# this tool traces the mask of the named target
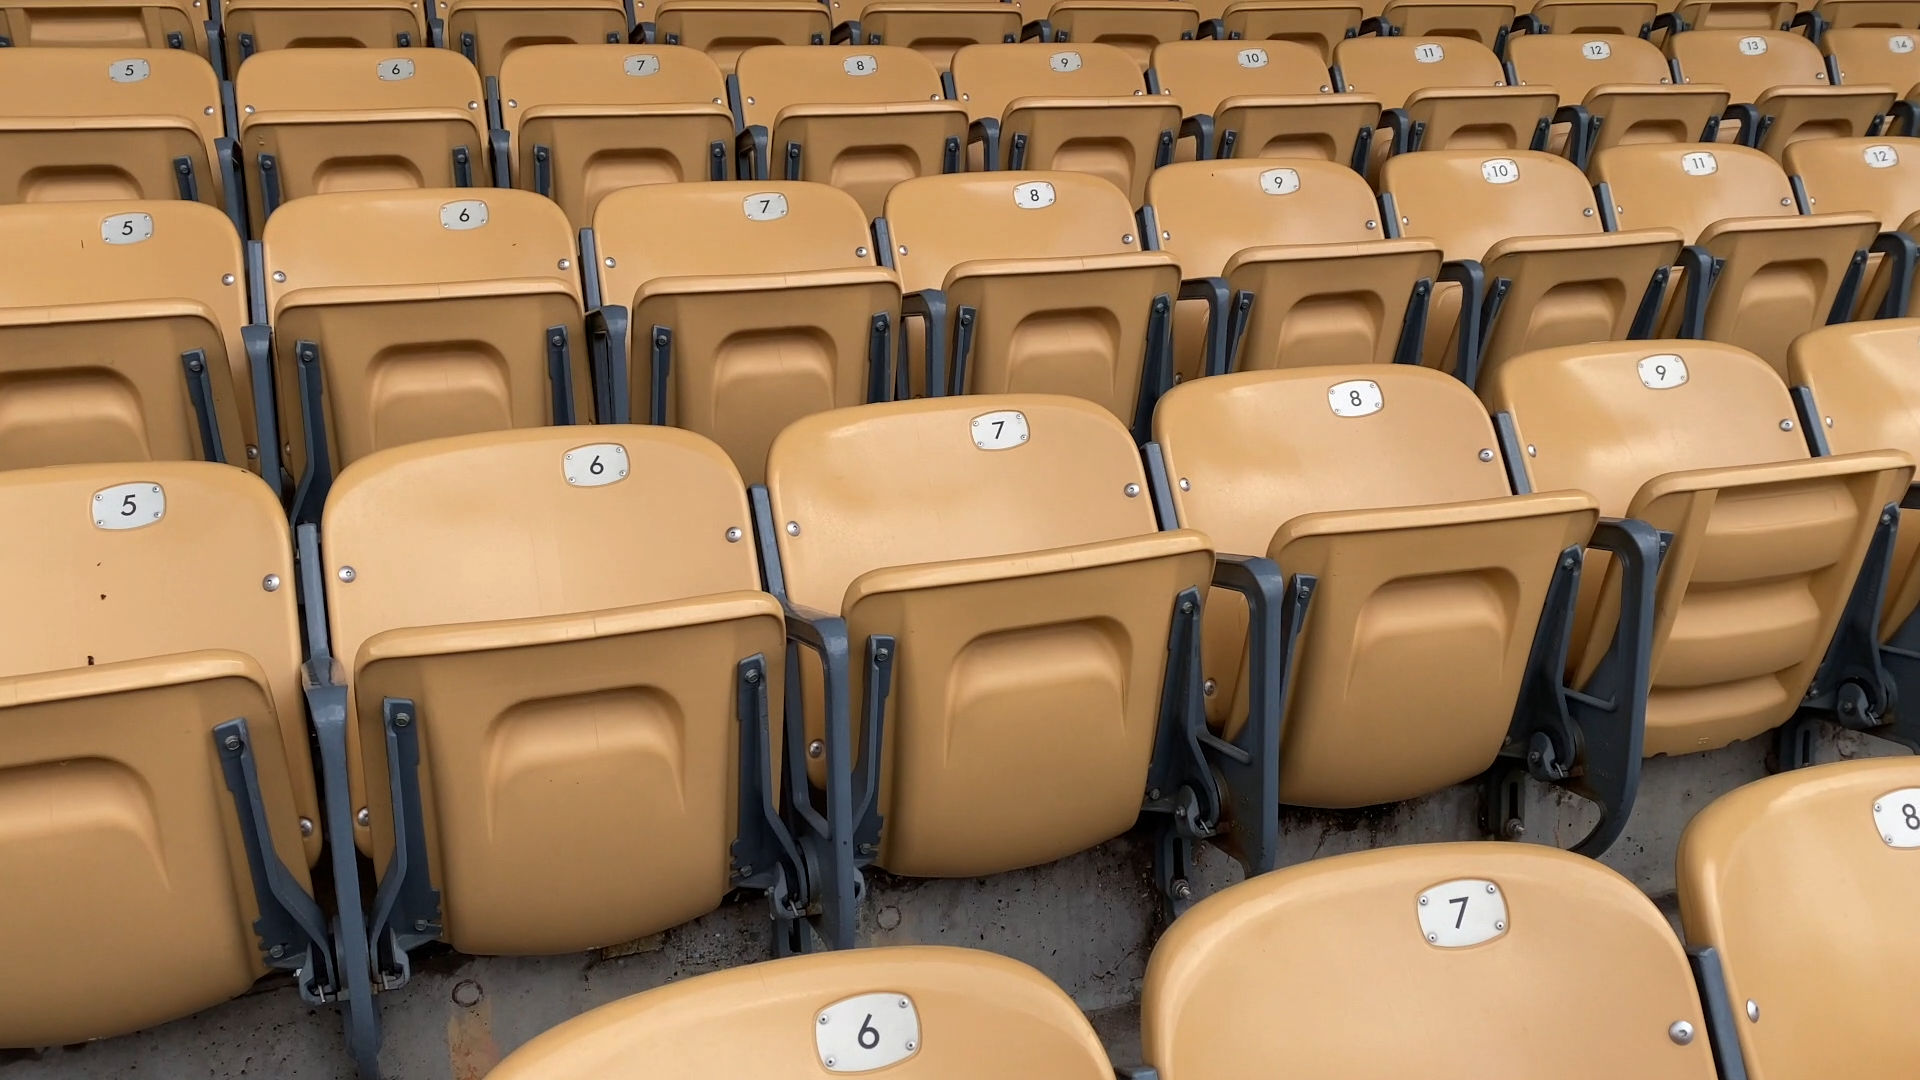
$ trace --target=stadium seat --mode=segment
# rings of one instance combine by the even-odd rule
[[[1802,138],[1865,136],[1890,109],[1897,91],[1886,86],[1862,85],[1832,86],[1820,49],[1799,34],[1778,30],[1728,30],[1695,30],[1671,35],[1666,46],[1684,84],[1709,83],[1726,87],[1732,101],[1719,132],[1719,141],[1735,141],[1761,149],[1778,158],[1789,143]]]
[[[1618,872],[1590,860],[1530,844],[1457,843],[1404,846],[1321,858],[1234,886],[1203,902],[1171,926],[1151,955],[1143,991],[1141,1047],[1162,1080],[1254,1077],[1281,1061],[1302,1075],[1356,1080],[1417,1075],[1434,1080],[1537,1075],[1545,1061],[1556,1080],[1715,1080],[1715,1051],[1685,953],[1660,910]]]
[[[227,72],[237,72],[243,61],[258,52],[289,48],[332,47],[390,48],[423,47],[431,43],[420,0],[222,0],[221,12]]]
[[[1826,764],[1752,782],[1714,800],[1687,825],[1676,856],[1680,914],[1690,946],[1713,949],[1725,976],[1709,993],[1708,1009],[1724,1012],[1750,1077],[1891,1076],[1907,1073],[1920,1058],[1920,1032],[1908,1020],[1903,995],[1920,948],[1910,911],[1920,872],[1911,850],[1919,841],[1920,776],[1911,757]]]
[[[1375,133],[1374,169],[1386,154],[1423,150],[1462,149],[1543,149],[1560,99],[1552,87],[1509,87],[1503,65],[1488,47],[1463,38],[1368,37],[1343,40],[1335,49],[1333,71],[1338,89],[1371,95],[1381,102],[1383,135]]]
[[[23,255],[0,269],[0,394],[9,404],[0,414],[0,469],[93,462],[209,459],[257,469],[250,376],[240,336],[248,312],[241,245],[229,221],[213,209],[192,203],[127,201],[0,207],[0,244]]]
[[[1883,86],[1891,88],[1900,98],[1907,98],[1920,79],[1920,30],[1855,27],[1828,30],[1820,37],[1820,45],[1827,55],[1830,78],[1835,86]]]
[[[1363,140],[1369,141],[1380,114],[1380,101],[1365,94],[1333,93],[1332,80],[1321,59],[1309,47],[1290,41],[1252,42],[1224,40],[1172,42],[1154,48],[1148,79],[1149,92],[1169,98],[1181,107],[1184,117],[1177,157],[1182,160],[1225,158],[1311,158],[1343,163],[1365,162]]]
[[[826,0],[633,0],[641,39],[649,43],[687,46],[707,53],[727,74],[732,74],[739,55],[748,48],[765,45],[820,45],[828,42],[835,21]]]
[[[1515,4],[1510,0],[1385,0],[1376,19],[1362,25],[1362,33],[1372,30],[1383,35],[1422,38],[1438,37],[1471,40],[1496,52],[1501,51],[1516,14]]]
[[[331,649],[347,673],[352,804],[368,808],[355,833],[395,902],[376,909],[368,931],[384,978],[405,977],[407,950],[438,938],[469,954],[548,954],[618,944],[680,924],[717,908],[730,889],[799,886],[770,785],[785,683],[780,602],[761,589],[745,489],[727,457],[710,441],[673,428],[608,425],[492,432],[415,443],[362,458],[341,472],[327,500],[321,528]]]
[[[1510,48],[1522,29],[1531,34],[1552,34],[1585,36],[1604,35],[1644,37],[1651,32],[1652,26],[1662,9],[1672,7],[1664,0],[1536,0],[1531,9],[1516,20],[1515,33],[1507,42]]]
[[[1853,317],[1883,317],[1903,315],[1911,311],[1912,283],[1920,253],[1915,238],[1920,235],[1920,139],[1897,137],[1804,140],[1788,148],[1784,164],[1810,210],[1823,213],[1864,212],[1877,220],[1882,233],[1875,242]]]
[[[682,46],[537,45],[515,50],[502,64],[498,93],[503,128],[492,135],[496,186],[513,186],[551,196],[577,228],[588,226],[599,200],[617,189],[639,185],[728,178],[735,127],[727,102],[724,76],[706,55]],[[510,162],[508,182],[500,175]]]
[[[1744,146],[1690,143],[1619,146],[1597,155],[1591,168],[1611,228],[1676,228],[1690,245],[1682,263],[1682,279],[1654,337],[1703,337],[1736,345],[1762,356],[1784,373],[1786,345],[1801,332],[1847,316],[1853,309],[1866,252],[1879,234],[1877,217],[1865,213],[1800,214],[1786,172],[1768,155]]]
[[[1645,749],[1649,756],[1708,750],[1760,735],[1792,718],[1811,686],[1885,512],[1902,497],[1914,465],[1903,451],[1880,450],[1812,460],[1797,425],[1795,406],[1779,373],[1753,353],[1717,342],[1661,340],[1562,347],[1529,353],[1490,371],[1482,396],[1525,453],[1520,457],[1533,489],[1575,488],[1593,493],[1604,515],[1636,518],[1671,534],[1656,600],[1652,685],[1648,697]],[[1582,580],[1580,614],[1570,659],[1575,672],[1586,672],[1615,616],[1612,603],[1593,592],[1613,571],[1590,563]]]
[[[1257,590],[1215,590],[1206,607],[1202,638],[1207,720],[1219,737],[1270,769],[1265,773],[1223,752],[1215,763],[1230,793],[1236,832],[1265,816],[1277,833],[1279,804],[1346,809],[1402,801],[1480,777],[1521,746],[1570,768],[1579,756],[1603,821],[1582,847],[1596,856],[1625,825],[1639,756],[1637,687],[1645,677],[1649,633],[1631,617],[1623,621],[1617,655],[1591,683],[1589,700],[1613,703],[1602,713],[1570,718],[1560,666],[1580,551],[1590,543],[1627,548],[1640,571],[1627,585],[1629,611],[1650,604],[1658,538],[1649,530],[1599,532],[1595,499],[1568,484],[1545,494],[1514,494],[1486,411],[1467,387],[1438,372],[1409,365],[1349,364],[1226,375],[1181,385],[1165,395],[1153,419],[1167,523],[1202,531],[1226,559],[1265,559],[1269,575],[1287,575],[1278,602]],[[1442,688],[1411,713],[1405,706],[1408,687]],[[1274,868],[1272,852],[1249,862],[1250,873]]]
[[[1044,18],[1029,23],[1026,36],[1036,36],[1043,44],[1105,44],[1125,50],[1143,73],[1148,68],[1152,51],[1158,44],[1196,38],[1200,19],[1199,9],[1195,5],[1177,0],[1053,0]]]
[[[0,1047],[46,1047],[134,1032],[239,996],[272,969],[292,973],[310,1001],[336,989],[327,921],[309,891],[309,869],[320,853],[319,811],[303,706],[292,551],[285,514],[268,488],[244,470],[202,462],[143,461],[0,471],[0,562],[7,566],[10,601],[33,618],[8,638],[0,665],[5,737],[0,746],[0,900],[8,914],[0,925]],[[75,962],[80,940],[109,951],[112,965]]]
[[[1132,828],[1146,806],[1173,807],[1151,774],[1158,744],[1178,743],[1198,699],[1193,676],[1200,594],[1213,572],[1212,548],[1196,531],[1160,532],[1139,454],[1126,428],[1098,404],[1050,394],[1011,394],[877,404],[807,416],[781,431],[769,452],[766,490],[755,510],[770,582],[782,581],[791,634],[827,639],[825,679],[807,678],[804,718],[805,770],[814,792],[796,792],[836,839],[849,821],[853,844],[837,843],[820,859],[824,907],[842,911],[858,892],[857,865],[910,877],[975,877],[1044,864],[1102,843]],[[876,465],[904,460],[939,482],[939,497],[877,476]],[[1032,797],[996,799],[1010,784]],[[851,944],[850,917],[824,920],[847,927],[841,942]]]
[[[196,0],[8,0],[0,5],[0,43],[14,47],[91,47],[125,49],[175,49],[191,51],[211,60],[216,54],[210,47],[210,31],[216,28],[211,16]]]
[[[703,975],[604,1005],[545,1033],[513,1053],[488,1075],[494,1080],[645,1080],[657,1076],[799,1077],[817,1069],[860,1073],[887,1067],[901,1080],[990,1074],[1002,1080],[1110,1080],[1115,1074],[1098,1037],[1069,996],[1035,970],[985,950],[924,946],[869,949],[772,961]],[[813,1028],[811,1040],[791,1033]]]
[[[1147,94],[1140,68],[1117,46],[1094,44],[1061,47],[1024,45],[970,45],[954,53],[950,84],[972,120],[969,169],[1056,170],[1087,173],[1107,179],[1124,191],[1135,208],[1143,203],[1148,172],[1172,160],[1175,138],[1182,121],[1178,104]]]
[[[1360,0],[1206,0],[1198,5],[1203,16],[1202,35],[1224,40],[1287,41],[1304,45],[1316,51],[1323,66],[1331,65],[1334,47],[1345,38],[1355,36],[1371,10],[1377,13],[1378,5]]]
[[[203,58],[176,49],[41,49],[19,48],[0,51],[0,100],[6,101],[0,128],[0,202],[120,199],[186,199],[226,210],[232,176],[232,141],[225,137],[219,80]]]
[[[1020,41],[1023,27],[1022,8],[1015,0],[845,0],[841,24],[835,31],[834,40],[853,44],[906,46],[923,54],[943,72],[949,69],[954,51],[969,44],[1014,43]]]
[[[887,199],[883,242],[907,296],[905,312],[923,325],[906,327],[912,346],[900,396],[951,393],[1068,393],[1096,402],[1143,434],[1154,400],[1169,380],[1172,304],[1179,294],[1179,266],[1169,254],[1145,251],[1126,200],[1111,184],[1079,173],[1025,172],[922,177],[897,185]]]
[[[927,58],[905,46],[765,46],[742,53],[735,74],[747,143],[737,175],[746,178],[818,181],[851,193],[870,219],[881,215],[886,192],[898,181],[961,169],[970,120],[959,102],[946,101],[938,69]]]
[[[1150,246],[1170,253],[1180,262],[1183,285],[1175,319],[1175,382],[1226,371],[1418,359],[1424,335],[1427,301],[1441,268],[1440,248],[1427,239],[1386,240],[1374,194],[1359,174],[1333,162],[1247,160],[1178,164],[1156,171],[1149,183],[1149,206],[1143,215]]]
[[[1911,0],[1818,0],[1809,7],[1801,0],[1802,10],[1796,17],[1795,26],[1808,25],[1807,34],[1817,41],[1823,41],[1825,33],[1832,29],[1875,28],[1911,29],[1920,25],[1920,5]]]
[[[628,10],[622,0],[437,0],[438,13],[445,26],[446,45],[461,52],[485,78],[499,75],[504,59],[517,49],[533,45],[626,43],[630,27]]]
[[[276,50],[251,59],[241,70],[235,85],[240,114],[239,142],[245,176],[251,235],[258,237],[266,219],[288,200],[321,193],[483,185],[489,175],[487,123],[480,80],[470,62],[447,50],[393,50],[337,48]]]
[[[875,263],[866,216],[850,196],[822,183],[741,181],[694,185],[660,185],[622,190],[603,199],[583,247],[593,264],[590,297],[600,301],[590,325],[597,369],[610,397],[602,416],[685,427],[718,442],[750,483],[763,478],[768,445],[782,428],[802,415],[891,397],[892,362],[902,304],[896,273]]]
[[[1788,373],[1811,449],[1820,454],[1849,454],[1884,448],[1920,454],[1920,381],[1913,376],[1913,346],[1920,337],[1920,319],[1902,318],[1824,327],[1800,336],[1789,350]],[[1858,643],[1886,645],[1878,651],[1878,674],[1867,664],[1830,665],[1822,674],[1840,721],[1850,727],[1870,730],[1914,748],[1920,741],[1920,712],[1889,707],[1920,694],[1920,621],[1912,617],[1920,601],[1920,532],[1909,495],[1901,499],[1897,533],[1884,547],[1885,575],[1867,580],[1884,594],[1876,605],[1871,594],[1860,595],[1846,617]]]
[[[334,472],[374,451],[434,437],[589,420],[592,411],[579,276],[573,265],[573,235],[562,212],[549,200],[518,190],[424,190],[328,194],[287,204],[299,208],[270,219],[258,258],[265,276],[257,298],[270,318],[279,421],[298,521],[315,520]]]
[[[1585,168],[1596,151],[1622,143],[1712,141],[1730,98],[1725,89],[1708,85],[1674,85],[1667,59],[1654,45],[1636,36],[1614,35],[1524,34],[1510,38],[1505,56],[1517,87],[1536,82],[1555,87],[1564,105],[1559,118],[1570,120],[1571,130],[1556,137],[1551,146]]]
[[[1458,150],[1396,155],[1382,169],[1382,196],[1390,237],[1426,237],[1438,242],[1450,262],[1432,300],[1425,352],[1427,363],[1449,363],[1453,372],[1471,385],[1475,376],[1462,361],[1477,354],[1480,376],[1520,352],[1547,346],[1648,336],[1683,239],[1673,228],[1638,228],[1625,232],[1605,232],[1586,176],[1568,160],[1532,150],[1493,156],[1482,151]]]

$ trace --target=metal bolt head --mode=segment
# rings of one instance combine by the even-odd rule
[[[1123,244],[1130,244],[1134,242],[1134,236],[1130,233],[1123,234],[1122,241]]]
[[[1528,444],[1526,447],[1526,452],[1529,457],[1537,457],[1537,447],[1533,444]]]
[[[571,265],[570,259],[563,258],[558,260],[557,267],[561,270],[566,270],[570,269]]]
[[[897,1006],[902,1009],[906,1009],[910,1007],[910,1001],[906,998],[902,997],[897,1001]],[[911,1049],[911,1044],[909,1044],[909,1049]]]
[[[288,279],[284,271],[275,271],[272,275],[272,279],[278,283],[283,283]]]
[[[800,536],[801,528],[797,521],[790,521],[785,525],[785,530],[789,536]]]
[[[867,248],[863,246],[856,247],[856,257],[866,258],[869,253]]]
[[[742,529],[738,527],[731,527],[726,530],[725,537],[728,543],[737,543],[742,539],[743,535]]]
[[[229,273],[222,276],[222,284],[229,286],[235,284],[235,275]]]
[[[1426,935],[1427,940],[1431,943],[1437,943],[1438,938],[1437,933],[1431,933],[1431,932]]]
[[[748,670],[743,677],[745,682],[750,685],[757,685],[761,680],[761,673],[757,670]]]
[[[1497,886],[1491,883],[1489,883],[1486,888],[1486,892],[1491,895],[1497,894]]]
[[[413,922],[413,927],[416,932],[425,932],[430,924],[425,918],[417,919]]]
[[[1207,697],[1211,697],[1215,695],[1217,691],[1217,684],[1215,679],[1208,678],[1203,681],[1203,695]]]
[[[313,835],[315,826],[312,820],[304,817],[299,819],[299,826],[300,832],[303,837],[307,837]]]
[[[1694,1036],[1693,1026],[1688,1021],[1680,1020],[1670,1025],[1668,1032],[1670,1039],[1675,1043],[1682,1046],[1690,1044]]]
[[[1171,892],[1175,899],[1182,900],[1188,899],[1191,895],[1191,885],[1186,879],[1177,879],[1172,883]]]
[[[1478,458],[1483,462],[1489,462],[1493,460],[1494,456],[1493,450],[1488,448],[1484,448],[1479,451]]]
[[[394,726],[401,728],[409,726],[411,722],[411,717],[409,713],[403,712],[397,712],[394,717]]]
[[[270,947],[268,951],[271,958],[278,959],[285,955],[285,949],[283,945],[279,944],[275,944]]]
[[[1136,483],[1128,483],[1123,490],[1125,495],[1130,498],[1137,497],[1140,492],[1140,486]]]
[[[818,1017],[818,1023],[823,1026],[827,1025],[829,1022],[829,1017],[824,1014]]]
[[[280,587],[281,581],[279,575],[269,573],[262,580],[262,588],[268,592],[274,592]]]
[[[1779,425],[1781,431],[1791,431],[1793,428],[1793,422],[1789,419],[1783,419]]]
[[[903,256],[908,255],[908,248],[904,245],[898,245],[898,253]]]
[[[341,566],[336,575],[340,581],[344,583],[351,583],[357,577],[355,569],[351,566]]]
[[[1757,1022],[1760,1017],[1760,1009],[1756,1001],[1752,999],[1748,999],[1746,1003],[1746,1012],[1750,1022]]]
[[[809,759],[818,759],[822,757],[824,753],[824,741],[816,739],[811,741],[808,745],[807,750]]]
[[[609,268],[615,268],[617,265],[617,260],[613,257],[610,256],[603,259],[604,265]]]
[[[236,735],[230,735],[225,738],[224,743],[225,748],[229,751],[238,751],[242,745],[241,739]]]
[[[363,807],[358,810],[355,817],[356,824],[363,827],[370,824],[370,812],[368,808]]]
[[[1429,906],[1430,898],[1425,895],[1421,895],[1418,899],[1418,904],[1421,906]]]
[[[1181,491],[1190,491],[1191,487],[1190,482],[1187,478],[1179,478],[1178,485]]]

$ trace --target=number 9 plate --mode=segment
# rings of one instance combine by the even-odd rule
[[[832,1073],[860,1073],[885,1068],[913,1056],[920,1047],[920,1022],[911,998],[899,993],[872,993],[841,1000],[820,1011],[814,1019],[816,1048],[822,1065]]]

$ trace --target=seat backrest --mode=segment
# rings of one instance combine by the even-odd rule
[[[1667,59],[1658,48],[1643,38],[1621,35],[1527,34],[1511,37],[1507,43],[1507,57],[1515,72],[1517,85],[1541,84],[1555,87],[1563,103],[1576,104],[1584,100],[1596,86],[1628,84],[1663,85],[1673,82]]]
[[[15,47],[45,47],[178,48],[208,57],[207,19],[197,3],[187,0],[8,0],[0,5],[0,33]]]
[[[1182,491],[1183,525],[1205,531],[1221,552],[1264,555],[1277,527],[1301,515],[1326,511],[1405,507],[1506,497],[1512,493],[1497,455],[1482,459],[1483,452],[1497,446],[1490,418],[1471,390],[1456,379],[1434,370],[1410,365],[1370,365],[1363,368],[1296,368],[1235,373],[1182,383],[1162,398],[1154,415],[1154,436],[1179,476],[1208,478]],[[1347,408],[1346,394],[1377,398],[1381,407],[1364,414]]]
[[[889,1078],[924,1080],[989,1073],[1007,1080],[1108,1080],[1114,1073],[1098,1037],[1070,998],[1036,970],[990,952],[946,947],[897,947],[861,949],[794,957],[733,968],[668,985],[595,1009],[540,1036],[513,1053],[490,1074],[496,1080],[559,1080],[584,1076],[629,1080],[661,1076],[796,1077],[820,1070],[887,1069]]]
[[[497,77],[505,57],[520,48],[545,44],[621,43],[630,37],[632,8],[621,0],[438,0],[438,14],[444,21],[445,45],[466,55],[484,77]]]
[[[1003,44],[968,45],[955,52],[951,70],[954,86],[971,119],[1002,117],[1011,101],[1022,98],[1103,97],[1144,96],[1146,91],[1141,67],[1124,49],[1113,45],[1077,42],[1063,45]]]
[[[867,220],[856,201],[844,192],[824,184],[793,181],[720,181],[696,184],[650,185],[621,189],[604,198],[595,211],[594,228],[601,294],[609,304],[630,304],[640,287],[652,280],[672,277],[782,274],[875,266]]]
[[[1887,85],[1904,97],[1920,80],[1920,33],[1905,29],[1873,28],[1828,29],[1822,36],[1820,45],[1836,63],[1839,83],[1843,85]]]
[[[1448,259],[1482,259],[1493,244],[1509,238],[1601,233],[1604,229],[1586,176],[1567,159],[1537,151],[1434,150],[1392,156],[1382,167],[1381,190],[1392,197],[1394,210],[1399,216],[1397,235],[1432,238],[1441,245]]]
[[[1667,51],[1677,62],[1683,83],[1714,83],[1726,86],[1736,104],[1756,101],[1767,89],[1784,86],[1828,86],[1826,65],[1817,46],[1798,33],[1778,30],[1728,30],[1695,30],[1668,36]]]
[[[322,520],[323,548],[329,567],[353,566],[352,581],[327,574],[334,654],[351,668],[363,642],[384,630],[579,613],[760,588],[745,489],[725,452],[700,435],[669,427],[609,425],[508,430],[409,444],[361,458],[340,473],[329,494]]]
[[[745,124],[772,128],[782,109],[791,105],[845,105],[909,103],[944,99],[939,72],[923,54],[904,46],[795,46],[771,45],[743,51],[736,67]]]
[[[1180,104],[1184,115],[1212,114],[1228,97],[1329,94],[1333,92],[1331,76],[1317,51],[1301,43],[1281,40],[1260,41],[1208,40],[1165,42],[1154,47],[1150,63],[1162,95],[1170,96]]]
[[[1047,550],[1152,533],[1158,529],[1138,453],[1128,430],[1107,409],[1081,399],[1047,395],[974,395],[895,402],[819,413],[796,421],[777,436],[768,455],[767,480],[788,593],[793,603],[838,612],[849,584],[874,569]],[[911,459],[926,477],[938,477],[938,498],[909,486],[875,482],[874,462]],[[1024,442],[1010,436],[1024,424]]]
[[[1775,160],[1763,152],[1739,145],[1642,143],[1611,147],[1597,154],[1590,170],[1595,182],[1607,184],[1620,230],[1664,226],[1678,229],[1689,244],[1695,241],[1704,229],[1720,220],[1745,217],[1793,217],[1798,213],[1786,173]]]
[[[18,48],[0,51],[0,100],[8,101],[8,118],[41,117],[66,119],[143,118],[176,118],[195,128],[211,153],[215,140],[224,134],[219,82],[207,60],[190,51],[164,48],[101,49],[89,48],[51,49]]]
[[[1153,951],[1142,994],[1143,1054],[1164,1080],[1258,1075],[1285,1060],[1302,1076],[1534,1076],[1547,1060],[1560,1080],[1712,1080],[1716,1069],[1686,956],[1661,912],[1632,884],[1599,862],[1541,845],[1482,843],[1404,846],[1317,859],[1253,878],[1204,900],[1174,923]],[[1682,1044],[1668,1033],[1683,1022],[1696,1036]],[[1552,1015],[1552,1025],[1514,1022],[1525,1015]]]
[[[294,598],[291,543],[286,517],[268,486],[242,469],[202,462],[150,461],[134,463],[61,466],[0,472],[0,503],[15,526],[0,531],[0,561],[14,568],[9,592],[34,617],[0,640],[0,678],[210,650],[238,652],[259,662],[281,715],[300,715],[300,643]]]
[[[1920,936],[1910,915],[1920,878],[1920,772],[1910,756],[1823,764],[1761,779],[1717,798],[1686,825],[1676,857],[1681,916],[1689,944],[1717,950],[1748,1076],[1896,1076],[1920,1059],[1920,1029],[1910,1022],[1903,991],[1920,956]]]
[[[942,288],[952,267],[967,261],[982,259],[1074,257],[1141,251],[1134,216],[1125,193],[1105,180],[1085,174],[1058,172],[992,172],[953,174],[912,179],[896,185],[886,198],[885,215],[894,247],[892,258],[906,292]]]
[[[248,59],[234,79],[242,132],[257,115],[278,112],[365,114],[422,109],[459,109],[472,112],[475,126],[484,133],[485,113],[481,80],[473,65],[458,53],[446,49],[342,48],[272,50]]]
[[[1799,178],[1813,212],[1861,211],[1876,215],[1884,231],[1898,229],[1920,209],[1920,139],[1905,137],[1800,139],[1786,147],[1785,155],[1786,170]]]
[[[1367,94],[1379,99],[1383,108],[1401,108],[1416,91],[1435,88],[1506,87],[1505,70],[1490,48],[1468,39],[1449,37],[1367,37],[1345,38],[1334,50],[1333,64],[1343,90]]]
[[[1256,159],[1180,163],[1155,170],[1148,183],[1148,201],[1154,211],[1158,247],[1179,258],[1185,278],[1219,275],[1235,253],[1258,246],[1349,243],[1383,238],[1376,198],[1363,177],[1343,164],[1306,160],[1281,161]]]
[[[708,103],[722,106],[726,101],[725,78],[716,64],[697,49],[669,45],[565,44],[561,45],[531,45],[511,51],[502,62],[499,86],[503,124],[508,133],[517,135],[523,116],[531,109],[543,106],[635,106]]]

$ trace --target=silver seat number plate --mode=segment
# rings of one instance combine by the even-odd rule
[[[1434,886],[1419,894],[1416,901],[1416,909],[1421,933],[1429,944],[1442,948],[1461,948],[1476,945],[1504,935],[1509,925],[1509,916],[1503,894],[1495,883],[1482,879],[1459,879]]]
[[[921,1039],[920,1024],[916,1008],[908,996],[898,993],[871,993],[841,1000],[822,1009],[813,1020],[816,1049],[821,1065],[831,1073],[860,1073],[885,1068],[910,1058],[919,1050]]]

